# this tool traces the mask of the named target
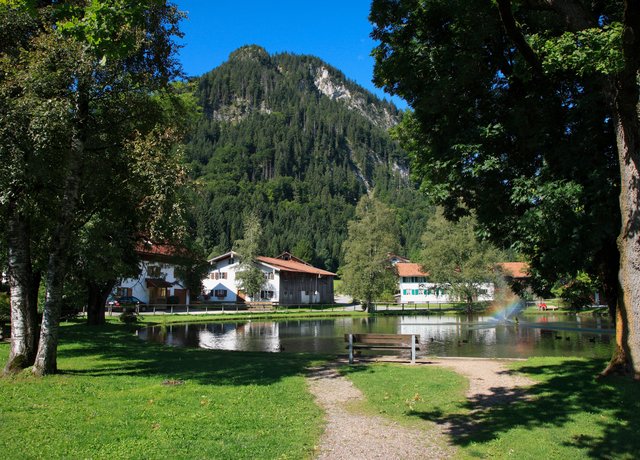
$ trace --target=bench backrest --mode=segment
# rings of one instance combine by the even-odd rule
[[[353,335],[353,343],[358,343],[368,345],[405,345],[410,346],[412,336],[415,337],[415,343],[419,343],[419,335],[415,334],[378,334],[358,333]],[[345,341],[348,343],[350,334],[345,334]]]

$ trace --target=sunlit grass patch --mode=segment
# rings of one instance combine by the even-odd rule
[[[60,374],[38,380],[27,373],[13,378],[0,379],[0,450],[6,458],[254,458],[302,458],[310,456],[321,432],[322,414],[307,391],[303,370],[317,358],[302,355],[222,352],[161,347],[139,341],[126,326],[111,324],[97,329],[78,324],[63,326],[59,360]],[[6,360],[9,347],[4,343],[0,348],[0,360]]]

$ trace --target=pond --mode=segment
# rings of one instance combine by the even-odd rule
[[[421,344],[419,356],[480,357],[501,358],[524,358],[532,356],[572,356],[610,358],[615,343],[614,330],[608,320],[595,316],[584,316],[548,313],[540,315],[522,317],[519,321],[509,320],[499,321],[490,316],[433,315],[425,316],[378,316],[363,318],[341,318],[271,321],[241,321],[200,324],[156,326],[139,330],[139,337],[153,342],[177,346],[224,350],[282,352],[303,352],[341,354],[345,353],[344,333],[388,333],[419,334]]]

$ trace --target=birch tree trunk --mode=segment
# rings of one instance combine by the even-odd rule
[[[37,290],[34,298],[32,285],[34,278],[32,274],[30,248],[30,241],[27,223],[23,217],[19,215],[18,211],[14,210],[9,218],[7,227],[8,239],[8,269],[10,289],[11,315],[11,345],[9,358],[4,369],[5,374],[16,373],[32,365],[34,361],[36,352],[36,336]]]
[[[60,315],[64,283],[67,265],[67,254],[72,238],[74,217],[77,207],[82,159],[85,152],[85,148],[89,107],[87,85],[80,79],[77,92],[76,113],[74,121],[75,126],[72,137],[72,143],[69,155],[67,172],[60,211],[51,240],[50,253],[47,267],[46,284],[46,298],[43,313],[38,351],[33,368],[34,375],[40,376],[57,373],[57,353]]]

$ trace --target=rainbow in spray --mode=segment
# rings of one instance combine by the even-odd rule
[[[526,303],[522,300],[517,300],[502,307],[495,311],[491,316],[490,320],[496,322],[514,322],[514,318],[526,307]]]

